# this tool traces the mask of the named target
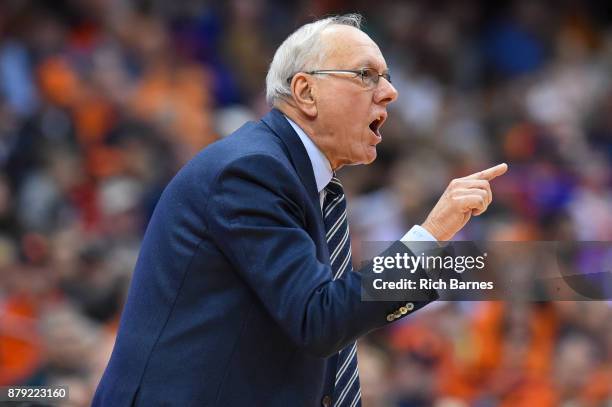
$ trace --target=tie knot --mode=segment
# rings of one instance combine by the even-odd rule
[[[340,181],[337,177],[333,176],[331,180],[327,185],[325,189],[329,193],[336,195],[340,195],[344,193],[342,185]]]

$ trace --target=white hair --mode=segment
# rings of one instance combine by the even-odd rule
[[[290,35],[280,46],[276,51],[266,77],[266,101],[272,106],[277,100],[291,96],[291,89],[289,79],[299,72],[315,69],[315,64],[323,60],[325,56],[325,46],[320,39],[320,35],[324,29],[332,25],[346,25],[361,29],[362,16],[358,14],[348,14],[324,18],[302,26]]]

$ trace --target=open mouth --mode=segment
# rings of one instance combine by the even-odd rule
[[[380,133],[380,129],[385,120],[385,117],[381,115],[371,122],[369,126],[370,130],[380,139],[382,137]]]

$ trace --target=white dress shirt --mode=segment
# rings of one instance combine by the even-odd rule
[[[299,126],[286,116],[285,117],[299,137],[305,148],[313,168],[317,188],[320,198],[320,204],[322,209],[325,194],[325,188],[331,180],[333,176],[333,171],[330,162],[323,153],[303,130]],[[418,225],[414,225],[400,240],[410,248],[412,246],[410,242],[438,242],[426,229]]]

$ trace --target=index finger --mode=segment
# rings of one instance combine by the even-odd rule
[[[503,163],[467,176],[464,178],[471,179],[480,179],[489,181],[499,176],[504,174],[508,169],[508,165],[505,163]]]

